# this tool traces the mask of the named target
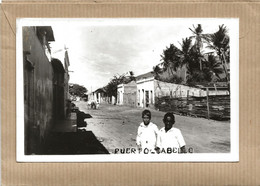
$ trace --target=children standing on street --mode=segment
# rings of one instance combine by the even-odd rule
[[[181,132],[179,129],[173,127],[173,125],[175,122],[175,118],[173,114],[168,112],[164,116],[164,117],[163,121],[165,125],[166,126],[159,130],[157,141],[157,147],[159,148],[159,152],[164,153],[170,152],[173,153],[185,153],[185,142]]]
[[[155,153],[156,141],[157,140],[158,128],[156,125],[151,122],[151,112],[148,110],[144,110],[142,113],[142,117],[143,121],[138,128],[136,142],[140,153],[148,154],[153,153]]]

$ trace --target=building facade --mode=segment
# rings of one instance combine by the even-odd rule
[[[205,97],[207,94],[207,88],[208,90],[208,95],[230,95],[226,87],[221,88],[219,87],[192,87],[184,85],[172,83],[163,82],[156,79],[153,72],[149,72],[136,77],[136,82],[134,83],[132,82],[128,84],[122,84],[118,85],[118,91],[117,95],[118,99],[117,104],[122,105],[131,105],[127,100],[132,99],[132,95],[136,96],[135,106],[139,107],[144,108],[154,107],[156,98],[167,96],[174,98],[191,96],[196,97]]]
[[[66,94],[65,75],[65,70],[60,60],[54,58],[53,60],[52,58],[52,64],[54,73],[53,76],[53,118],[57,120],[60,120],[65,118],[66,116],[66,104],[67,106],[66,100],[67,102]]]
[[[155,83],[155,78],[153,73],[151,72],[144,74],[136,77],[137,91],[137,98],[136,105],[139,107],[145,108],[146,107],[150,107],[154,104],[155,98],[154,99]]]
[[[53,114],[53,71],[50,54],[50,49],[49,42],[54,42],[54,37],[53,32],[51,27],[45,26],[47,27],[23,27],[23,38],[24,70],[24,106],[25,150],[25,154],[30,154],[39,152],[39,145],[43,142],[48,130],[52,124]]]
[[[55,41],[53,31],[50,26],[38,26],[34,27],[23,27],[23,53],[24,75],[24,118],[25,154],[41,154],[41,147],[44,143],[56,119],[65,119],[69,109],[68,100],[68,87],[69,75],[68,68],[69,64],[68,59],[68,54],[65,53],[64,61],[60,61],[59,59],[53,59],[51,53],[49,43]]]
[[[117,87],[117,104],[120,105],[124,105],[135,106],[136,104],[136,93],[137,85],[135,81],[132,81],[126,84],[119,84]]]

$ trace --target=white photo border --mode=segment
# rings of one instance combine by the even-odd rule
[[[238,162],[239,160],[239,19],[237,18],[20,18],[16,20],[16,102],[16,158],[17,162]],[[202,24],[213,21],[217,23],[223,23],[228,24],[230,37],[230,77],[231,103],[230,138],[230,153],[201,153],[170,155],[155,154],[149,155],[117,154],[99,155],[101,154],[91,155],[24,155],[24,105],[23,56],[22,26],[43,26],[48,25],[52,22],[58,22],[64,20],[69,20],[71,24],[82,24],[82,22],[87,22],[88,24],[99,25],[128,25],[135,24],[139,25],[148,24],[152,22],[164,22],[167,24],[170,22],[179,19],[183,20],[184,25],[186,20],[195,22],[199,22]]]

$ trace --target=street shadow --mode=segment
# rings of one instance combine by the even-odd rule
[[[41,154],[50,155],[68,155],[89,154],[109,154],[108,150],[101,144],[93,133],[92,131],[86,131],[82,132],[69,132],[63,133],[55,132],[51,133],[46,142],[44,146]]]
[[[86,127],[87,126],[87,122],[84,120],[88,118],[92,118],[92,116],[91,115],[86,113],[79,110],[77,112],[76,110],[77,118],[77,127]]]

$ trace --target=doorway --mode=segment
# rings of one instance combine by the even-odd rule
[[[145,91],[145,107],[149,107],[149,91]]]

